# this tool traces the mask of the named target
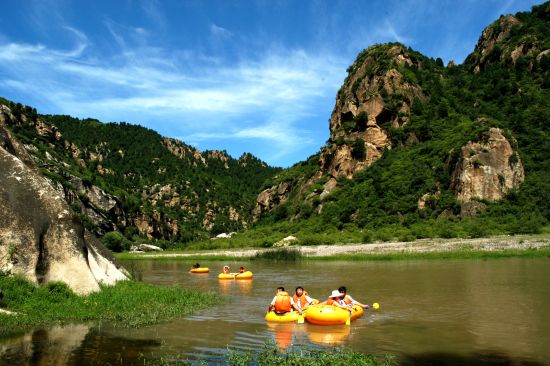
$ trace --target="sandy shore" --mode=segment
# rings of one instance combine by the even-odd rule
[[[295,246],[306,256],[329,256],[347,254],[380,254],[403,253],[420,253],[441,252],[462,251],[466,250],[477,251],[527,250],[532,249],[537,249],[550,246],[550,235],[535,235],[531,236],[500,236],[488,238],[464,239],[424,239],[411,242],[392,242],[361,244],[342,244],[311,246]],[[241,250],[223,250],[201,251],[185,253],[156,253],[138,254],[149,258],[166,257],[226,256],[239,257],[250,257],[268,249],[245,249]]]

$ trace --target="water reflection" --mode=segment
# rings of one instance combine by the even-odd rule
[[[0,365],[79,365],[115,364],[143,364],[149,352],[159,346],[160,342],[153,340],[129,339],[110,335],[99,331],[95,328],[80,324],[76,325],[57,326],[47,329],[37,329],[17,338],[3,339],[0,345]]]
[[[251,294],[253,281],[249,280],[239,280],[241,281],[236,281],[236,283],[238,290],[239,294],[243,295],[247,295]]]
[[[311,342],[315,344],[322,345],[340,345],[347,341],[349,337],[351,326],[319,326],[309,325],[307,331],[308,337]]]

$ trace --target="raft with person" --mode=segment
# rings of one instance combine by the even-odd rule
[[[309,297],[302,287],[297,287],[293,302],[283,287],[278,287],[277,294],[270,305],[269,311],[265,316],[265,320],[269,322],[292,322],[303,323],[305,318],[308,323],[325,326],[336,325],[350,325],[350,322],[360,317],[364,314],[364,309],[371,308],[371,306],[362,304],[356,301],[350,296],[346,294],[346,288],[342,286],[339,290],[334,290],[327,301],[320,303],[316,300]],[[379,307],[379,303],[373,303],[372,308],[377,310]],[[296,308],[295,304],[303,299],[307,304],[300,302]],[[306,293],[306,297],[301,295]],[[292,310],[294,308],[299,311]]]
[[[253,277],[253,273],[250,271],[246,271],[242,273],[220,273],[218,276],[219,279],[226,280],[251,280]]]
[[[223,267],[223,272],[218,275],[218,279],[223,280],[251,280],[253,277],[253,273],[250,271],[244,269],[244,267],[240,267],[240,271],[238,272],[230,272],[230,267],[226,265],[226,266]]]
[[[192,273],[209,273],[209,268],[207,267],[199,267],[197,268],[193,268],[189,271]]]

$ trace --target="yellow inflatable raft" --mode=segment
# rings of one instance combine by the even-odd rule
[[[316,305],[310,305],[305,313],[305,319],[310,323],[318,325],[335,325],[346,324],[347,319],[354,320],[363,315],[363,310],[360,306],[356,305],[353,306],[351,313],[347,310],[330,305],[323,305],[320,304]]]
[[[270,311],[265,315],[265,320],[269,322],[285,323],[292,322],[297,322],[299,315],[298,311],[293,311],[285,313],[280,315],[274,312],[275,311]]]
[[[250,271],[244,271],[246,272],[236,274],[235,279],[240,280],[248,280],[253,278],[253,273]]]
[[[193,268],[189,271],[192,273],[207,273],[209,272],[209,268],[204,267],[201,267],[197,268]]]
[[[245,271],[244,273],[231,273],[227,274],[221,273],[218,276],[219,279],[226,279],[249,280],[253,278],[253,273],[249,271]]]

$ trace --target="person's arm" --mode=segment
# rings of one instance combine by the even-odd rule
[[[306,295],[304,295],[306,300],[306,304],[304,306],[302,310],[306,310],[309,306],[310,305],[313,303],[313,299],[310,297]]]
[[[368,305],[363,304],[355,300],[349,295],[346,295],[349,297],[349,301],[350,300],[352,305],[356,305],[355,304],[360,306],[365,309],[367,309],[371,307]]]
[[[268,311],[274,310],[273,309],[276,301],[276,297],[275,295],[272,301],[269,306]]]

